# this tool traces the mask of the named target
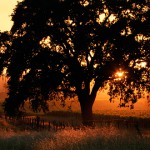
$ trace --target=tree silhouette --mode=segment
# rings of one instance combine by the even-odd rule
[[[0,74],[3,74],[3,70],[6,66],[7,68],[8,60],[10,56],[9,51],[10,53],[11,42],[12,38],[9,32],[0,32]]]
[[[11,30],[11,48],[5,50],[7,57],[5,57],[5,66],[7,66],[7,76],[9,77],[8,86],[9,90],[8,97],[5,101],[4,105],[5,111],[8,115],[16,115],[22,105],[25,101],[29,100],[33,110],[35,111],[43,109],[45,112],[48,108],[47,103],[47,99],[60,99],[63,103],[66,98],[77,96],[81,107],[81,111],[84,125],[92,125],[93,120],[92,115],[92,107],[99,89],[109,83],[109,90],[110,100],[116,96],[120,97],[121,102],[120,106],[123,106],[130,101],[134,104],[142,91],[150,91],[150,81],[149,77],[150,71],[150,56],[149,41],[150,37],[149,32],[149,18],[150,14],[148,5],[145,0],[59,0],[25,0],[18,4],[12,15],[12,20],[14,24]],[[117,70],[125,74],[122,76],[116,75]],[[143,62],[146,65],[142,66]],[[91,82],[94,85],[91,87]]]

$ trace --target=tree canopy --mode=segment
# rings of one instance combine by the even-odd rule
[[[67,98],[77,96],[80,103],[83,120],[86,122],[89,118],[92,119],[92,107],[98,90],[109,83],[109,89],[110,100],[116,96],[120,96],[124,104],[130,101],[135,102],[141,92],[145,90],[150,91],[150,51],[149,47],[150,33],[149,31],[150,27],[150,13],[148,4],[146,0],[61,0],[25,0],[17,5],[12,15],[13,26],[9,34],[11,39],[5,51],[2,55],[3,59],[2,68],[6,66],[9,79],[8,84],[8,97],[5,101],[5,112],[10,115],[16,114],[25,101],[29,100],[34,111],[39,109],[47,110],[48,108],[46,101],[50,99],[58,98],[63,101]],[[120,72],[124,75],[115,74]]]

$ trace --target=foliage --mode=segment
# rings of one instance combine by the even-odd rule
[[[5,32],[1,33],[0,31],[0,74],[3,74],[3,69],[8,66],[8,62],[10,57],[9,51],[10,53],[9,49],[11,46],[11,40],[12,40],[11,36],[9,32]]]
[[[45,111],[48,109],[46,100],[55,98],[60,99],[63,103],[66,98],[77,96],[80,103],[83,117],[91,118],[93,104],[98,90],[106,85],[106,83],[109,83],[110,90],[109,94],[111,99],[112,98],[117,95],[126,103],[129,101],[136,102],[137,99],[136,94],[141,92],[143,90],[150,90],[149,81],[150,50],[149,47],[149,20],[150,13],[148,5],[145,0],[86,0],[88,1],[80,0],[35,0],[25,0],[18,4],[12,15],[12,20],[14,24],[11,30],[11,41],[12,39],[11,49],[7,49],[6,51],[9,55],[5,60],[7,63],[7,76],[9,77],[8,86],[9,90],[8,97],[5,102],[5,111],[10,115],[17,113],[23,103],[28,99],[31,103],[32,109],[35,111],[43,109]],[[116,80],[115,74],[119,69],[121,69],[126,75],[121,79]],[[145,67],[137,66],[142,62],[146,62]],[[94,86],[90,86],[92,82]]]

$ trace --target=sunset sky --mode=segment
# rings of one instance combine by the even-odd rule
[[[20,0],[0,0],[0,30],[1,32],[5,31],[9,31],[10,30],[13,23],[11,20],[11,16],[10,16],[13,11],[14,8],[17,3],[17,1],[22,1]],[[2,77],[0,77],[0,97],[3,97],[4,95],[3,93],[5,92],[4,83],[4,81]]]
[[[17,3],[17,1],[23,1],[21,0],[0,0],[0,29],[1,33],[3,31],[8,31],[10,30],[13,23],[11,20],[11,15],[15,6]],[[107,103],[103,106],[106,107],[109,105],[111,104],[109,103],[108,103],[109,101],[108,100],[109,98],[105,90],[105,92],[98,93],[97,98],[97,100],[105,100],[107,99]],[[1,94],[5,92],[4,84],[6,82],[0,77],[0,97],[3,95]],[[141,102],[141,99],[138,105],[141,106],[139,105],[144,104],[141,108],[143,107],[144,108],[143,106],[145,106],[146,99],[142,100]],[[112,103],[111,106],[112,108]]]
[[[16,4],[17,4],[17,1],[22,1],[20,0],[0,0],[0,30],[1,32],[5,31],[9,31],[10,30],[13,23],[11,20],[11,16],[10,15],[12,14],[13,10],[14,9]],[[4,83],[5,83],[4,78],[0,77],[0,99],[2,99],[5,94],[3,93],[5,92]]]
[[[16,3],[17,5],[17,1],[23,1],[21,0],[0,0],[0,31],[3,31],[10,30],[11,27],[13,23],[11,20],[10,14],[11,15],[13,11],[13,8],[14,10]]]

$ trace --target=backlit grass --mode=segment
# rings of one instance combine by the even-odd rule
[[[88,129],[88,128],[76,130],[73,129],[72,126],[68,127],[65,129],[57,131],[52,130],[48,131],[49,130],[35,131],[29,130],[21,131],[21,126],[14,126],[5,121],[3,118],[0,118],[0,150],[150,150],[150,129],[143,129],[143,127],[141,131],[143,138],[140,137],[134,127],[130,128],[118,128],[112,125],[110,126],[100,125],[101,122],[96,124],[97,125],[95,129]],[[129,117],[144,118],[150,118],[150,111],[126,110],[104,110],[98,111],[95,108],[94,113],[96,119],[100,119],[104,121],[108,119],[113,119],[117,117],[117,119],[121,117],[125,118]],[[73,113],[65,111],[54,111],[59,109],[54,107],[51,113],[45,114],[40,114],[40,117],[47,121],[55,119],[56,120],[65,121],[70,123],[70,125],[77,125],[81,123],[81,118],[80,109]],[[28,113],[32,115],[32,113]]]
[[[137,133],[133,130],[122,129],[118,129],[112,126],[108,127],[97,127],[94,129],[86,129],[74,130],[71,128],[66,129],[58,131],[38,131],[40,132],[32,131],[26,131],[0,130],[0,149],[5,150],[149,150],[150,148],[150,137],[146,136],[143,136],[143,138],[140,138]]]

